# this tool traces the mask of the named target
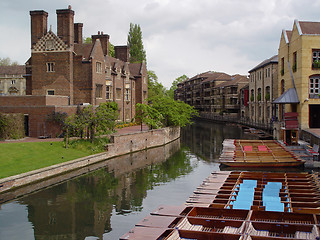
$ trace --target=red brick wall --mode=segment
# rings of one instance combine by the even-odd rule
[[[13,107],[18,107],[16,106],[23,107],[39,106],[54,105],[68,105],[68,97],[64,96],[0,96],[0,106]]]

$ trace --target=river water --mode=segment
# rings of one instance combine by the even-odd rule
[[[215,162],[221,153],[223,140],[227,138],[253,138],[245,134],[239,127],[232,125],[226,125],[208,122],[196,122],[195,124],[183,129],[181,139],[166,146],[113,159],[79,172],[80,176],[68,175],[59,177],[56,184],[48,183],[46,187],[36,191],[34,186],[29,186],[25,191],[33,192],[0,205],[0,240],[9,240],[23,240],[44,239],[48,240],[73,239],[118,239],[159,205],[182,205],[201,182],[213,171],[220,171],[219,164]],[[22,189],[4,197],[11,199],[24,193]]]

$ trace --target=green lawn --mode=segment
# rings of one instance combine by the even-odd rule
[[[40,142],[18,143],[4,143],[0,144],[0,178],[3,178],[14,175],[45,167],[56,164],[64,162],[78,158],[90,155],[103,151],[103,147],[98,145],[105,144],[105,140],[101,141],[97,144],[92,144],[83,140],[79,140],[69,145],[68,149],[65,148],[63,142]]]

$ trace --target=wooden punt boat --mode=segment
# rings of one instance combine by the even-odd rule
[[[303,166],[306,160],[303,160],[277,142],[273,140],[240,140],[226,139],[223,143],[223,150],[219,160],[220,164],[230,167],[237,167],[241,168],[246,167],[260,168],[281,167],[296,167]]]

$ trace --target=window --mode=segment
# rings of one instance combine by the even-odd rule
[[[283,94],[285,90],[285,83],[283,78],[281,81],[281,87],[280,91],[281,89],[281,94]]]
[[[108,100],[112,100],[112,86],[106,86],[106,99]]]
[[[320,50],[313,50],[313,53],[312,66],[315,70],[316,69],[320,68]]]
[[[15,84],[15,80],[11,80],[11,85],[14,85]]]
[[[316,76],[310,77],[309,88],[309,97],[312,98],[318,98],[319,96],[320,91],[319,90],[320,75],[318,76]]]
[[[47,90],[47,95],[55,95],[54,92],[54,90]]]
[[[284,73],[284,58],[281,58],[281,74],[283,77]]]
[[[267,86],[265,90],[265,100],[268,101],[270,100],[270,86]]]
[[[54,62],[47,62],[46,64],[47,68],[47,72],[54,72]]]
[[[293,55],[293,63],[292,68],[293,72],[296,72],[297,68],[297,52],[294,52]]]
[[[98,73],[102,73],[102,66],[101,62],[96,62],[96,72]]]
[[[102,98],[102,84],[96,84],[96,98]]]
[[[127,89],[126,87],[125,92],[125,99],[126,101],[130,101],[130,89]]]

